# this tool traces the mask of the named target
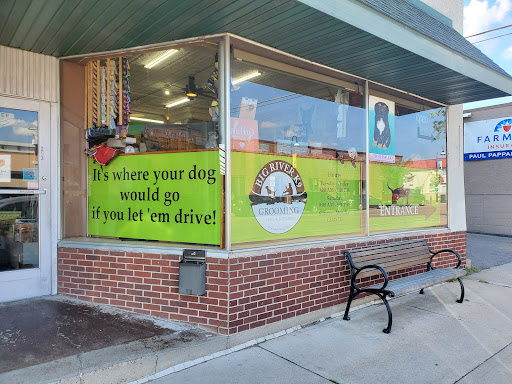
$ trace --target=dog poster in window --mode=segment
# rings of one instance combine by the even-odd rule
[[[391,163],[395,163],[395,144],[394,127],[395,103],[392,101],[373,96],[369,96],[369,149],[370,161]]]

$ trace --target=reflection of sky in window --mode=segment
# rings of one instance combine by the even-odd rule
[[[32,139],[37,138],[37,124],[38,116],[37,112],[4,108],[0,108],[0,141],[4,141],[18,143],[32,143]],[[12,118],[11,115],[15,115]]]
[[[231,92],[231,108],[233,117],[238,117],[242,98],[258,99],[255,118],[258,122],[259,139],[272,141],[292,139],[295,127],[306,131],[306,139],[309,145],[321,146],[325,148],[344,149],[354,147],[359,151],[365,151],[364,116],[364,109],[346,106],[346,133],[344,137],[337,137],[337,127],[340,104],[329,101],[302,95],[254,83],[246,82],[240,84],[240,90]],[[299,142],[303,140],[299,136]]]
[[[433,121],[444,121],[444,116],[431,116],[431,114],[436,112],[440,109],[432,109],[434,110],[420,112],[401,116],[395,116],[395,147],[396,155],[403,156],[403,160],[422,160],[439,158],[442,150],[446,149],[445,134],[432,142],[432,138],[437,134],[433,128]]]
[[[337,127],[340,104],[329,101],[302,95],[250,82],[242,82],[239,90],[231,92],[231,114],[234,118],[239,116],[242,97],[257,99],[256,115],[259,131],[259,139],[272,141],[292,139],[293,134],[290,128],[294,126],[298,127],[307,126],[307,140],[309,145],[346,150],[351,147],[355,147],[358,152],[365,152],[365,109],[347,106],[346,121],[346,136],[337,138]],[[439,158],[442,150],[446,149],[445,136],[433,141],[432,138],[437,135],[433,128],[433,121],[443,121],[445,116],[431,116],[440,109],[438,109],[400,116],[395,116],[395,154],[406,160],[419,160]],[[304,120],[312,108],[311,125],[304,124]]]

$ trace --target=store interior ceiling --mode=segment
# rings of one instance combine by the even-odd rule
[[[189,46],[178,48],[176,52],[150,69],[144,67],[168,51],[147,52],[129,56],[130,71],[131,105],[132,117],[140,117],[157,120],[169,123],[179,123],[211,121],[209,111],[212,101],[216,100],[214,93],[205,86],[215,68],[216,49],[208,46]],[[287,74],[281,72],[234,59],[231,67],[232,79],[238,79],[257,71],[261,74],[250,81],[259,84],[320,99],[334,101],[338,88],[330,85]],[[182,104],[166,109],[167,105],[186,99],[186,88],[191,74],[195,77],[194,83],[198,89],[197,96]],[[353,93],[362,93],[358,86],[354,85]]]
[[[208,111],[211,104],[215,97],[212,93],[206,90],[190,101],[175,107],[167,108],[165,106],[187,98],[185,90],[188,82],[189,75],[195,75],[195,83],[198,88],[203,88],[214,69],[215,57],[215,50],[192,46],[178,49],[176,53],[149,69],[144,67],[162,55],[166,51],[161,51],[129,56],[130,70],[131,106],[132,116],[154,119],[165,121],[166,116],[169,116],[169,122],[204,121],[211,120]]]
[[[167,115],[171,123],[178,122],[183,123],[187,122],[210,121],[209,108],[215,98],[214,93],[207,89],[206,84],[215,67],[215,49],[202,46],[189,46],[185,48],[180,48],[173,54],[150,69],[144,66],[161,56],[165,51],[152,52],[129,56],[130,69],[131,109],[133,117],[141,117],[165,121]],[[268,70],[262,67],[256,67],[261,75],[249,81],[267,86],[326,100],[334,100],[337,91],[336,87]],[[255,72],[255,65],[234,60],[232,67],[232,79],[238,79]],[[190,74],[195,77],[195,84],[198,89],[198,96],[185,103],[169,108],[164,107],[186,98],[186,88]]]

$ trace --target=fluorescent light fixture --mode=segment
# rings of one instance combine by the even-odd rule
[[[259,72],[254,72],[252,73],[237,79],[233,80],[232,79],[232,84],[234,85],[254,78],[259,76],[262,74]]]
[[[164,122],[160,120],[149,119],[145,118],[137,117],[130,117],[130,120],[140,121],[145,122],[149,122],[153,123],[164,124]]]
[[[182,104],[191,100],[187,98],[184,98],[172,103],[165,106],[167,108],[171,108]]]
[[[164,60],[176,53],[179,50],[173,49],[172,49],[165,52],[149,63],[144,66],[146,68],[150,69],[152,68]]]

